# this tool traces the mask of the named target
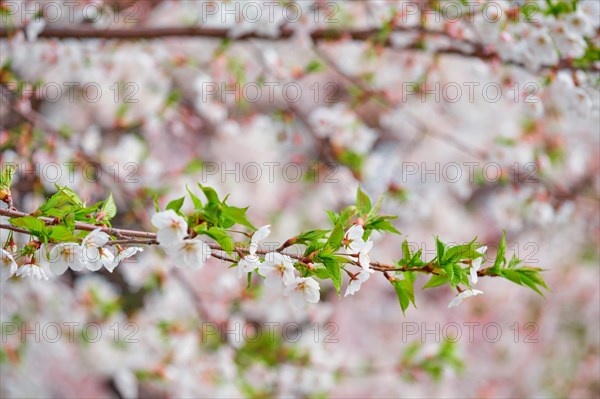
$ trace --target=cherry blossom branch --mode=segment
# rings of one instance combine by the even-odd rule
[[[75,229],[82,231],[93,231],[99,229],[103,232],[121,239],[109,241],[106,245],[159,245],[155,233],[143,231],[122,229],[95,225],[80,222],[76,222]],[[437,274],[434,270],[431,263],[419,268],[409,267],[400,267],[376,261],[370,261],[370,268],[383,273],[396,272],[419,272],[429,274]],[[289,246],[284,244],[273,251],[260,249],[256,250],[255,253],[261,255],[265,255],[271,252],[277,252],[308,265],[312,262],[311,256],[302,256],[283,251]],[[0,209],[0,216],[19,218],[32,215],[12,209]],[[6,224],[0,224],[0,230],[3,229],[25,234],[30,234],[29,230]],[[244,255],[251,253],[249,248],[235,246],[235,250],[240,258]],[[211,256],[221,260],[234,263],[239,261],[223,255],[216,254],[213,252]],[[57,223],[56,219],[45,217],[37,217],[47,225],[53,225]],[[490,271],[491,268],[478,270],[478,276],[495,276]],[[207,243],[213,251],[225,251],[218,243]],[[343,256],[352,256],[352,254],[337,254]],[[348,263],[354,263],[350,259]],[[145,238],[145,240],[137,239],[139,238]]]
[[[159,39],[173,37],[194,37],[224,39],[231,39],[239,41],[254,39],[274,41],[291,38],[296,32],[290,28],[285,26],[280,29],[279,35],[274,37],[256,32],[249,32],[233,38],[228,29],[197,27],[145,27],[110,29],[103,30],[84,27],[71,28],[47,27],[37,36],[43,38],[66,39],[70,38],[83,39],[118,39],[127,40],[150,39]],[[472,58],[478,58],[485,61],[499,61],[503,64],[527,68],[525,63],[513,60],[502,60],[497,52],[482,44],[468,40],[454,37],[447,32],[429,29],[422,27],[409,27],[395,26],[390,32],[416,32],[426,36],[440,36],[454,40],[457,44],[471,46],[472,52],[458,46],[436,49],[431,53],[441,55],[454,55]],[[380,29],[318,29],[310,32],[310,36],[313,41],[348,39],[363,41],[373,40],[376,35],[380,33]],[[558,69],[579,70],[593,72],[600,72],[600,67],[596,65],[584,66],[574,65],[572,59],[562,59],[555,65],[541,65],[540,70],[551,69],[560,70]],[[420,40],[396,50],[426,50]],[[14,29],[0,27],[0,38],[7,38],[14,34]],[[390,38],[388,37],[378,43],[386,47],[393,47]]]

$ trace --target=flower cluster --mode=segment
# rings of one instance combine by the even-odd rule
[[[5,281],[14,275],[21,277],[26,277],[36,280],[47,280],[49,275],[62,275],[69,269],[76,271],[81,271],[85,270],[94,272],[99,270],[103,267],[111,273],[123,261],[144,250],[143,248],[135,246],[124,248],[118,247],[115,255],[106,245],[111,237],[99,228],[89,233],[80,244],[73,242],[63,242],[55,244],[39,244],[34,241],[32,246],[40,246],[37,250],[19,255],[16,250],[11,250],[12,245],[7,245],[2,249],[1,280]],[[19,266],[17,260],[22,261]]]
[[[199,238],[185,238],[188,234],[188,224],[186,220],[171,209],[154,214],[151,221],[153,225],[159,229],[157,235],[157,240],[170,256],[174,258],[176,267],[181,267],[194,268],[198,269],[203,267],[205,263],[211,256],[211,247]]]

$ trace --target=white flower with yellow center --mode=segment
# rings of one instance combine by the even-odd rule
[[[178,267],[184,267],[198,269],[202,268],[206,262],[211,256],[211,247],[199,238],[194,238],[192,239],[187,239],[173,246],[169,249],[169,253],[174,257],[175,265]]]
[[[181,242],[187,234],[188,225],[185,219],[169,208],[168,210],[154,214],[151,219],[151,223],[158,228],[157,239],[160,245],[167,248]]]
[[[90,234],[83,239],[81,246],[82,247],[83,261],[86,268],[91,271],[97,271],[103,266],[110,270],[115,256],[107,248],[102,248],[108,241],[110,237],[99,228],[90,233]]]
[[[63,274],[66,270],[70,268],[75,271],[80,271],[86,266],[83,257],[83,247],[76,243],[61,243],[54,246],[50,252],[50,269],[54,274],[59,275]]]
[[[284,290],[284,295],[290,297],[293,304],[299,307],[304,306],[305,302],[318,303],[320,298],[320,287],[317,281],[310,277],[303,278],[301,277],[296,277]]]
[[[282,284],[285,286],[289,285],[294,279],[294,262],[289,256],[276,252],[272,252],[265,255],[265,260],[260,267],[259,271],[265,278],[265,284],[278,286]]]

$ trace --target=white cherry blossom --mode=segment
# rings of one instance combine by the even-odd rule
[[[364,270],[369,270],[370,258],[368,254],[373,246],[373,242],[370,237],[366,241],[362,238],[364,234],[364,228],[359,225],[354,225],[346,232],[343,243],[349,253],[358,254],[359,258],[359,263]]]
[[[249,254],[242,259],[238,262],[237,270],[237,274],[240,279],[244,273],[248,273],[252,272],[256,269],[261,266],[260,258],[256,254],[260,242],[268,236],[270,235],[270,225],[266,225],[261,227],[253,234],[249,248]]]
[[[278,286],[282,284],[285,286],[289,285],[294,279],[294,262],[289,256],[276,252],[272,252],[265,255],[265,260],[260,267],[260,272],[265,278],[265,283],[268,285],[274,285]]]
[[[101,248],[109,241],[109,236],[98,228],[85,237],[82,242],[83,261],[86,268],[91,271],[96,271],[105,266],[109,271],[112,267],[112,263],[114,259],[114,255],[107,248]]]
[[[344,296],[345,297],[349,295],[353,295],[360,290],[361,284],[368,280],[370,276],[374,273],[374,270],[370,269],[368,270],[364,270],[355,275],[355,278],[351,280],[348,286]]]
[[[137,253],[139,252],[143,252],[143,248],[139,247],[128,247],[118,252],[116,256],[114,258],[112,264],[106,269],[110,272],[111,272],[117,267],[120,262],[133,256]]]
[[[180,243],[187,234],[188,225],[186,220],[171,209],[153,214],[151,221],[153,225],[159,229],[157,235],[157,240],[161,246],[168,247]]]
[[[453,298],[451,302],[449,303],[448,308],[456,307],[457,306],[461,304],[465,299],[482,294],[483,294],[483,292],[479,290],[475,290],[469,289],[461,292]]]
[[[50,252],[50,269],[54,274],[59,275],[63,274],[69,268],[75,271],[81,271],[85,266],[83,253],[84,251],[82,246],[76,243],[68,242],[70,243],[61,243],[54,246]]]
[[[211,247],[198,237],[191,239],[186,239],[170,248],[168,251],[174,258],[175,264],[178,267],[184,267],[198,269],[202,268],[211,255]]]
[[[487,246],[481,246],[475,251],[477,252],[482,255],[482,256],[472,260],[472,262],[470,270],[470,276],[472,284],[476,284],[478,281],[478,277],[477,273],[481,267],[483,259],[483,256],[487,250]]]
[[[41,263],[34,257],[31,257],[27,263],[23,264],[18,268],[15,275],[23,278],[27,277],[33,280],[48,280],[46,273],[43,268]]]
[[[551,38],[545,30],[539,29],[532,32],[530,37],[527,40],[528,48],[531,53],[528,60],[531,68],[536,69],[543,65],[555,65],[558,61],[559,57],[554,44]]]
[[[284,295],[290,297],[294,305],[301,307],[307,302],[314,303],[318,303],[320,298],[320,288],[318,282],[311,277],[301,278],[303,277],[296,277],[284,290]]]
[[[12,254],[4,249],[0,249],[1,258],[0,269],[0,281],[5,281],[14,275],[17,270],[17,265]]]

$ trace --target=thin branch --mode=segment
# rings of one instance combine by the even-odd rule
[[[239,36],[232,36],[228,29],[199,27],[145,27],[110,29],[97,29],[86,27],[65,28],[59,27],[46,27],[37,37],[44,38],[66,39],[70,38],[83,39],[121,39],[126,40],[149,39],[159,39],[173,37],[195,37],[219,39],[229,39],[240,41],[251,39],[256,39],[274,41],[290,39],[296,32],[287,25],[280,29],[279,35],[274,37],[256,32],[249,32]],[[454,37],[443,31],[433,30],[422,27],[409,27],[395,26],[391,32],[416,32],[429,36],[440,36],[451,39],[462,45],[469,45],[473,50],[469,51],[457,46],[433,50],[434,54],[447,54],[480,59],[487,61],[497,60],[504,64],[527,68],[524,62],[509,60],[502,60],[497,52],[482,44],[459,38]],[[310,35],[313,41],[334,40],[346,38],[359,41],[366,41],[373,40],[381,31],[377,29],[318,29],[311,32]],[[562,59],[555,65],[542,65],[539,70],[552,69],[563,69],[599,72],[600,67],[596,65],[585,66],[576,66],[571,59]],[[426,50],[420,40],[405,47],[396,50]],[[8,38],[15,33],[14,29],[0,27],[0,38],[4,37]],[[392,47],[389,36],[378,43],[386,47]]]
[[[140,240],[133,238],[129,238],[111,241],[106,245],[127,244],[158,245],[156,238],[156,233],[121,229],[98,226],[80,222],[76,222],[75,226],[75,230],[92,231],[99,228],[104,232],[112,236],[127,237],[140,237],[149,239],[147,240]],[[385,273],[392,272],[420,272],[430,274],[437,274],[434,270],[431,263],[421,268],[410,267],[385,264],[377,261],[374,261],[369,263],[371,269]],[[13,217],[18,218],[32,215],[15,210],[5,209],[0,209],[0,216]],[[306,263],[312,262],[311,256],[301,256],[285,252],[280,249],[274,250],[295,260]],[[27,230],[15,226],[4,224],[0,224],[0,229],[4,229],[26,234],[32,234]],[[234,259],[226,256],[213,253],[212,256],[218,259],[233,263],[238,262]],[[240,247],[236,246],[235,249],[240,257],[251,252],[248,248]],[[207,243],[213,251],[221,251],[226,252],[218,243]],[[48,225],[56,224],[56,219],[44,217],[37,218]],[[478,276],[494,276],[494,273],[490,274],[489,269],[482,269],[478,271]],[[258,249],[255,253],[260,255],[264,255],[274,251]],[[355,264],[352,260],[348,260],[348,263]]]

